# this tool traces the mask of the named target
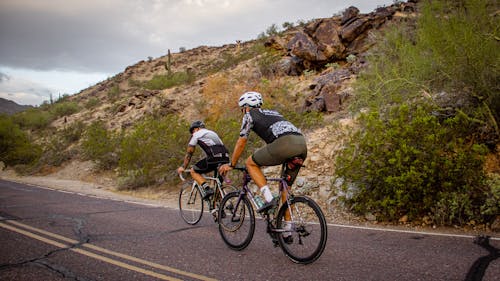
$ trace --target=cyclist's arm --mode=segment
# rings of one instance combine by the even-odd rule
[[[183,164],[178,170],[179,173],[183,172],[188,166],[191,160],[193,154],[195,150],[195,146],[190,146],[190,144],[187,148],[186,154],[184,158]]]
[[[245,137],[239,137],[236,143],[232,156],[230,164],[231,167],[234,167],[237,163],[240,157],[243,152],[247,142],[247,138]]]

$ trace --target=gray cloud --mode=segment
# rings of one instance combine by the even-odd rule
[[[0,83],[8,81],[10,78],[7,74],[0,72]]]
[[[60,69],[65,70],[112,72],[120,71],[125,67],[149,56],[155,57],[166,54],[168,48],[177,51],[179,47],[193,48],[202,45],[216,45],[231,43],[237,40],[248,40],[254,38],[272,24],[281,25],[284,21],[295,22],[300,19],[308,20],[313,17],[330,16],[351,5],[373,8],[384,3],[390,4],[393,0],[363,1],[345,1],[323,0],[295,1],[275,0],[271,1],[259,0],[246,1],[242,0],[186,0],[156,1],[150,0],[122,1],[118,0],[104,1],[91,0],[79,1],[45,0],[1,0],[0,6],[0,62],[5,66],[42,70]]]
[[[255,38],[273,24],[280,26],[285,22],[295,23],[299,20],[309,20],[314,18],[329,17],[352,5],[357,7],[363,12],[370,12],[378,6],[392,4],[393,0],[240,0],[136,0],[132,1],[116,0],[43,0],[0,0],[0,68],[4,73],[0,75],[0,96],[10,95],[29,96],[31,104],[40,103],[49,92],[75,93],[88,86],[122,71],[128,66],[149,57],[157,57],[165,55],[168,49],[176,53],[181,46],[188,49],[204,45],[219,46],[240,40],[247,41]],[[83,85],[78,81],[86,81]]]

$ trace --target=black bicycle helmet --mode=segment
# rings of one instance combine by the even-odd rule
[[[203,121],[197,120],[198,121],[194,121],[191,125],[189,129],[190,133],[192,134],[194,129],[197,128],[205,128],[205,123],[204,125]]]

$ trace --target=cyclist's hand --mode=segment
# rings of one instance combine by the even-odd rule
[[[224,164],[219,167],[219,172],[221,175],[225,175],[228,171],[232,170],[232,167],[228,164]]]
[[[177,169],[177,173],[180,174],[184,172],[186,170],[182,167],[180,167]]]

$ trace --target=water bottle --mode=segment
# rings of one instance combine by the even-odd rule
[[[264,204],[264,202],[261,196],[257,195],[255,195],[254,198],[254,200],[256,204],[257,208],[261,208]]]

